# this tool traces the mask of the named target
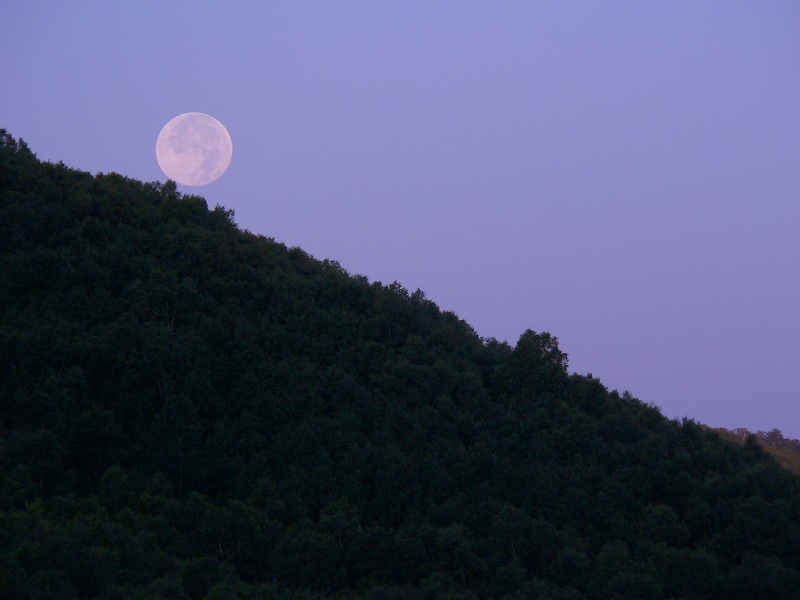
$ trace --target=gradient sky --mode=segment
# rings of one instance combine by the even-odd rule
[[[597,376],[609,389],[627,390],[672,417],[690,417],[713,426],[781,429],[786,437],[800,438],[800,2],[643,2],[491,1],[159,2],[4,2],[0,22],[0,125],[27,142],[39,158],[91,172],[115,172],[146,181],[165,181],[153,153],[157,134],[170,118],[188,111],[208,112],[226,125],[235,143],[232,167],[218,182],[203,188],[178,188],[235,210],[238,225],[387,284],[396,280],[468,321],[480,335],[515,342],[524,330],[550,331],[570,357],[570,370]]]

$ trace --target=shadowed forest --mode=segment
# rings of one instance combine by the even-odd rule
[[[562,599],[795,598],[800,585],[800,480],[766,452],[755,435],[736,442],[691,420],[668,420],[656,407],[606,388],[597,378],[569,373],[567,355],[550,334],[527,330],[514,345],[481,338],[469,325],[416,292],[350,275],[337,264],[237,228],[231,210],[208,208],[203,197],[179,194],[174,184],[144,183],[115,174],[90,174],[38,160],[23,142],[0,132],[0,598],[351,599]]]

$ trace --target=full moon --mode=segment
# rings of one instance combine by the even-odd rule
[[[216,119],[204,113],[189,112],[173,117],[160,131],[156,144],[156,155],[158,163],[165,175],[180,184],[188,186],[204,186],[215,181],[225,173],[231,161],[232,155],[232,140],[226,128]]]

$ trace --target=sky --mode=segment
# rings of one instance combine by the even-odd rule
[[[211,186],[179,189],[233,210],[239,227],[340,263],[347,271],[387,284],[397,281],[468,322],[480,336],[515,342],[526,329],[551,332],[570,358],[570,371],[597,376],[609,389],[626,390],[671,418],[688,417],[715,427],[781,430],[786,437],[800,439],[800,3],[793,0],[628,2],[513,1],[231,2],[121,0],[117,2],[4,2],[0,27],[0,127],[25,140],[39,158],[93,173],[115,172],[143,181],[166,181],[154,156],[157,134],[170,118],[189,111],[208,113],[227,126],[233,141],[233,160],[227,173]]]

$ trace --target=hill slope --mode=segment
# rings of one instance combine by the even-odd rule
[[[755,442],[759,445],[769,454],[774,457],[779,464],[796,475],[800,475],[800,440],[784,438],[781,431],[776,428],[768,432],[760,431],[754,433],[744,428],[730,430],[723,428],[717,428],[713,430],[723,438],[742,444],[748,443],[748,437],[753,436],[749,443]]]
[[[575,598],[790,598],[800,584],[800,484],[753,443],[738,447],[691,421],[673,422],[635,398],[609,391],[596,379],[567,373],[567,356],[548,333],[525,332],[515,347],[480,338],[469,326],[416,293],[350,276],[337,265],[238,229],[225,209],[208,210],[203,198],[178,194],[172,184],[140,183],[114,174],[95,176],[37,160],[23,143],[2,132],[0,143],[0,504],[0,596],[10,598]]]

